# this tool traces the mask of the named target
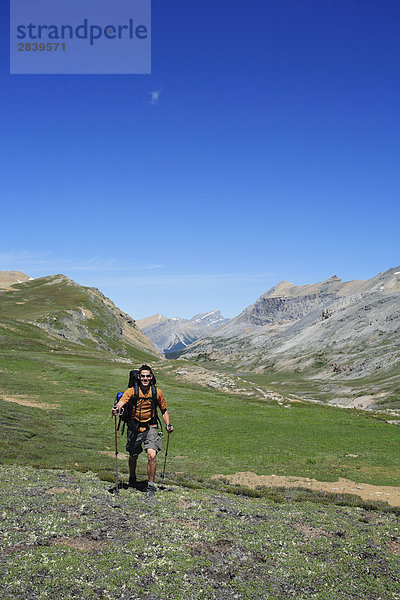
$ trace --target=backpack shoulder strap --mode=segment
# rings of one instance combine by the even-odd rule
[[[152,384],[151,386],[152,392],[152,400],[151,405],[152,417],[158,425],[161,430],[162,426],[161,421],[159,417],[157,409],[158,407],[157,393],[157,389],[156,385]]]
[[[152,417],[155,417],[157,414],[157,388],[153,383],[151,386],[152,393],[151,408],[152,413]]]
[[[135,382],[132,387],[133,387],[134,391],[134,395],[130,398],[128,405],[129,416],[133,414],[133,418],[136,414],[136,411],[137,405],[139,398],[139,385]]]

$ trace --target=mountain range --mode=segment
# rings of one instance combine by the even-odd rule
[[[351,378],[363,377],[380,370],[386,373],[397,368],[400,361],[400,267],[387,270],[369,280],[360,280],[344,282],[336,276],[319,283],[299,286],[283,280],[261,296],[240,314],[222,327],[192,345],[180,354],[184,358],[221,364],[257,373],[275,371],[313,373],[321,377],[329,377],[338,373]]]
[[[214,310],[207,312],[197,314],[190,319],[174,318],[167,318],[159,313],[147,318],[135,322],[145,335],[149,337],[159,351],[170,357],[189,346],[200,338],[208,336],[210,332],[215,331],[230,320],[224,318],[219,310]]]
[[[169,319],[158,314],[140,322],[143,332],[131,316],[125,313],[96,288],[81,286],[62,274],[34,279],[17,271],[0,273],[0,343],[4,351],[26,351],[30,356],[38,351],[72,353],[88,357],[101,356],[106,360],[127,362],[152,361],[162,359],[161,349],[169,358],[176,349],[182,348],[179,363],[169,363],[179,377],[188,378],[195,369],[205,371],[201,376],[208,386],[212,384],[208,369],[246,377],[257,386],[268,385],[285,395],[287,382],[291,393],[300,393],[306,398],[329,396],[335,403],[361,407],[388,400],[395,407],[400,401],[400,266],[386,271],[369,280],[343,282],[336,276],[315,284],[295,285],[284,280],[265,293],[233,320],[224,319],[219,311],[202,312],[191,319]],[[158,346],[158,350],[144,332],[150,330]],[[298,387],[304,384],[303,393]]]

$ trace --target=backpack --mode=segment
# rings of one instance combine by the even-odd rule
[[[118,431],[122,422],[121,436],[124,432],[125,426],[127,423],[134,426],[137,421],[132,416],[132,411],[134,417],[136,413],[136,408],[139,398],[139,370],[135,369],[130,371],[129,376],[128,388],[134,388],[134,395],[124,407],[119,416]],[[157,394],[156,379],[153,373],[153,377],[151,387],[152,394],[151,405],[151,417],[150,422],[154,422],[161,427],[161,422],[158,415],[157,408]]]

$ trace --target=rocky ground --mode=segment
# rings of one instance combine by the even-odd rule
[[[255,397],[277,401],[279,403],[284,403],[284,398],[279,393],[253,384],[239,376],[231,376],[215,370],[213,372],[203,367],[188,362],[178,367],[167,367],[162,365],[165,373],[172,376],[181,381],[190,385],[197,385],[205,387],[213,388],[219,391],[235,394],[242,396]]]
[[[369,600],[400,600],[400,526],[398,514],[386,505],[348,505],[342,500],[332,504],[307,500],[281,493],[253,498],[227,492],[222,488],[190,489],[181,485],[159,485],[155,501],[149,504],[142,492],[122,489],[118,495],[109,492],[110,484],[101,481],[91,473],[11,467],[0,467],[0,507],[2,516],[0,596],[6,599],[46,599],[67,598],[115,600],[172,600],[289,599],[348,600],[365,598]]]

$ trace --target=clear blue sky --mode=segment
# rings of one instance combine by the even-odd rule
[[[300,284],[320,281],[336,274],[344,280],[367,278],[399,264],[400,4],[397,0],[250,0],[241,3],[224,0],[152,0],[152,75],[9,75],[8,9],[1,3],[0,101],[1,141],[0,172],[1,213],[0,270],[21,270],[34,277],[62,272],[83,285],[95,285],[135,319],[155,313],[185,317],[215,308],[232,318],[282,278]]]

